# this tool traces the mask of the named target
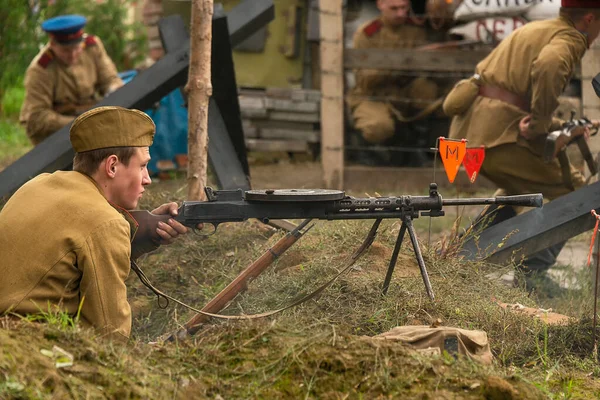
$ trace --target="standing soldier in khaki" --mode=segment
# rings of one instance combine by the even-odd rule
[[[562,176],[560,163],[555,159],[550,163],[544,162],[543,155],[545,141],[548,133],[559,128],[563,121],[552,118],[553,114],[558,105],[558,98],[563,92],[586,51],[600,32],[600,2],[595,0],[563,0],[559,18],[545,21],[532,22],[517,30],[501,42],[493,52],[476,66],[476,73],[472,78],[459,82],[444,101],[444,111],[453,118],[449,136],[454,139],[467,138],[469,147],[486,146],[486,155],[480,172],[508,195],[539,192],[551,200],[570,192],[572,188],[567,187]],[[552,247],[531,257],[524,262],[527,285],[534,286],[529,277],[535,273],[541,273],[539,278],[545,277],[544,273],[554,262],[564,243]],[[583,175],[571,165],[571,181],[576,189],[585,184]],[[504,215],[495,217],[497,222],[516,214],[513,209],[500,211]],[[577,136],[589,133],[583,128],[571,134]]]
[[[96,328],[99,333],[114,338],[128,338],[132,320],[125,281],[130,271],[130,261],[140,255],[142,248],[132,249],[131,242],[139,227],[127,211],[136,208],[146,188],[151,182],[147,168],[155,127],[150,117],[141,111],[109,106],[95,108],[76,118],[70,130],[70,141],[76,153],[73,162],[73,171],[60,171],[41,174],[24,184],[8,201],[0,212],[0,246],[2,257],[0,266],[0,314],[10,312],[21,315],[54,312],[59,310],[79,319],[83,325]],[[155,246],[145,246],[147,251],[168,243],[188,230],[173,218],[166,223],[160,223],[156,231],[162,241]],[[167,203],[154,210],[154,214],[177,215],[177,203]]]
[[[396,113],[402,114],[401,118],[407,118],[409,113],[416,113],[430,106],[439,96],[438,84],[424,77],[411,77],[399,75],[389,71],[363,69],[355,71],[355,85],[348,98],[348,104],[351,110],[355,126],[361,133],[366,142],[373,144],[382,144],[393,138],[396,131]],[[356,32],[353,39],[353,47],[358,49],[365,48],[374,48],[395,49],[414,48],[428,43],[428,30],[423,23],[417,24],[410,18],[411,4],[410,0],[377,0],[377,7],[381,12],[381,16],[362,25]]]
[[[86,17],[75,15],[64,15],[46,20],[42,25],[42,29],[49,34],[50,41],[33,60],[26,71],[25,80],[25,97],[20,116],[20,122],[25,128],[30,141],[36,145],[53,133],[71,122],[75,117],[96,104],[100,99],[123,85],[114,64],[107,54],[99,37],[84,34],[83,28],[86,23]]]

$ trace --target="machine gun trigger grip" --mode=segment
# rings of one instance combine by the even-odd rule
[[[205,233],[205,226],[201,229],[195,228],[197,227],[192,228],[192,231],[197,235],[203,237],[208,237],[213,235],[217,232],[218,223],[210,223],[211,226],[212,224],[213,229],[207,233]],[[203,224],[206,225],[206,224],[207,223]]]

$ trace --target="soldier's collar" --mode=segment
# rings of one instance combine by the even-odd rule
[[[73,171],[80,174],[85,177],[96,187],[98,191],[115,210],[119,212],[130,225],[130,236],[132,241],[138,231],[139,225],[133,216],[129,212],[129,211],[108,200],[105,195],[101,188],[95,180],[91,177],[84,173],[77,171]]]
[[[589,34],[580,30],[575,27],[575,23],[569,18],[568,17],[563,15],[559,15],[558,19],[567,24],[575,29],[585,38],[586,44],[586,48],[588,49],[590,48],[590,44],[588,39],[589,35]]]

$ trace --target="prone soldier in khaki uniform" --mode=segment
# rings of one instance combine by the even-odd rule
[[[542,159],[547,133],[560,128],[563,122],[552,117],[558,105],[558,98],[563,92],[584,54],[600,32],[600,2],[588,0],[563,0],[559,18],[551,20],[532,22],[517,30],[501,42],[495,50],[477,65],[475,77],[459,82],[444,101],[444,112],[453,117],[449,136],[454,139],[467,138],[469,147],[485,146],[486,154],[480,173],[492,181],[508,195],[541,192],[550,201],[573,190],[565,185],[560,164],[556,158],[549,164]],[[542,273],[538,278],[545,277],[544,273],[555,262],[564,242],[532,256],[524,262],[527,287],[536,285],[529,279],[533,274]],[[585,184],[585,180],[581,172],[571,165],[571,180],[575,189]],[[510,208],[498,211],[494,223],[515,215],[515,211]],[[584,128],[572,133],[574,137],[588,133]]]
[[[76,153],[73,163],[73,171],[61,171],[41,174],[24,184],[9,200],[0,212],[0,247],[2,254],[0,269],[0,314],[10,312],[21,315],[46,313],[61,310],[73,316],[78,315],[82,324],[96,328],[100,333],[112,338],[128,338],[132,320],[125,281],[130,271],[130,260],[143,253],[130,245],[138,227],[126,211],[136,207],[147,185],[151,183],[147,168],[150,147],[155,131],[155,125],[148,115],[140,111],[116,107],[98,107],[82,114],[74,122],[70,130],[71,143]],[[152,250],[160,244],[167,244],[188,229],[171,218],[167,223],[160,223],[156,232],[161,239]],[[155,214],[177,215],[177,203],[167,203],[154,210]]]
[[[355,85],[348,97],[347,102],[352,114],[354,125],[361,133],[365,141],[372,144],[382,144],[393,138],[396,132],[396,122],[398,118],[408,118],[409,113],[416,113],[430,106],[440,95],[438,85],[433,81],[424,77],[414,77],[398,75],[390,71],[362,69],[355,71]],[[427,44],[429,32],[424,20],[417,24],[409,16],[411,5],[410,0],[377,0],[377,6],[381,12],[381,16],[362,25],[356,32],[353,39],[353,47],[359,49],[369,48],[398,49],[413,48]]]
[[[25,98],[20,114],[20,122],[25,128],[30,141],[36,145],[53,133],[69,123],[77,116],[97,103],[99,99],[122,86],[123,82],[118,76],[116,67],[107,54],[99,37],[84,34],[83,28],[86,23],[85,17],[76,15],[65,15],[46,20],[41,28],[49,34],[50,40],[32,61],[27,70],[25,77]]]

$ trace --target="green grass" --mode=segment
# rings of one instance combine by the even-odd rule
[[[22,86],[16,86],[7,90],[2,101],[2,115],[0,115],[0,170],[6,167],[33,147],[29,141],[23,127],[19,124],[18,119],[20,110],[24,96],[24,90]]]
[[[4,120],[0,120],[0,169],[2,169],[30,150],[33,147],[29,141],[23,128],[15,121],[3,119]]]

